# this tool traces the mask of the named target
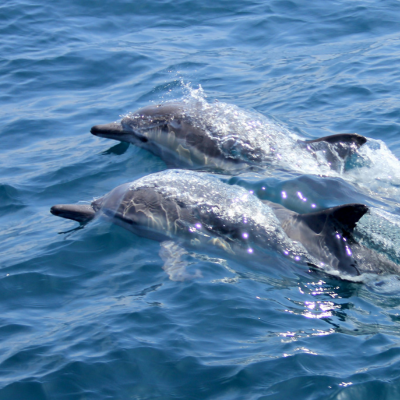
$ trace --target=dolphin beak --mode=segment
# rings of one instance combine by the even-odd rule
[[[114,123],[116,122],[112,123],[93,126],[91,129],[91,133],[96,136],[112,139],[119,140],[123,140],[124,129],[120,123]]]
[[[90,205],[63,204],[59,204],[51,207],[50,211],[53,215],[68,219],[74,220],[81,223],[85,223],[89,221],[94,218],[95,212],[92,206]]]

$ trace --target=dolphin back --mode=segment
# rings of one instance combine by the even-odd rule
[[[303,242],[306,248],[315,249],[314,244],[318,242],[318,254],[319,258],[341,273],[353,276],[365,273],[383,274],[388,273],[393,273],[398,274],[400,271],[399,266],[394,263],[386,257],[358,243],[353,236],[353,231],[361,217],[368,212],[368,206],[361,204],[348,204],[321,211],[297,216],[296,219],[303,227],[306,226],[315,235],[309,235],[313,242],[305,240]]]
[[[321,268],[330,272],[334,271],[352,276],[360,275],[363,271],[362,264],[364,263],[359,264],[354,256],[354,249],[356,249],[358,254],[361,254],[360,249],[363,249],[362,254],[368,257],[368,250],[364,251],[364,248],[355,241],[352,234],[357,223],[364,214],[368,211],[368,207],[362,204],[348,204],[320,211],[304,214],[298,214],[292,211],[286,210],[281,206],[274,206],[274,211],[279,219],[286,234],[293,240],[300,242],[307,250],[319,263],[316,267]]]

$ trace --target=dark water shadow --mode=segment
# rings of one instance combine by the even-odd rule
[[[121,155],[123,154],[127,151],[129,147],[129,143],[125,142],[120,142],[120,143],[116,145],[101,153],[103,155],[113,154],[117,155]]]
[[[67,235],[64,238],[64,240],[67,240],[73,233],[78,231],[84,228],[86,224],[82,224],[77,227],[66,231],[60,232],[58,232],[58,234]]]

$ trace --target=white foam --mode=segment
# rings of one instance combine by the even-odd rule
[[[357,239],[361,244],[387,256],[400,265],[400,217],[380,209],[371,209],[369,213],[363,216],[357,225],[354,234]]]
[[[391,198],[397,202],[400,200],[400,162],[388,148],[384,142],[380,140],[368,139],[367,143],[360,147],[355,157],[351,160],[350,167],[342,176],[346,180],[356,183],[364,188],[370,195],[374,195],[384,199]]]
[[[192,121],[199,127],[206,131],[212,139],[216,141],[221,151],[226,157],[262,165],[270,164],[305,173],[327,173],[332,169],[322,153],[313,154],[308,150],[299,146],[297,142],[301,138],[281,124],[255,111],[244,110],[234,105],[221,102],[208,103],[204,97],[203,90],[199,89],[190,91],[184,99],[187,109],[187,113],[192,117]]]
[[[298,141],[304,139],[297,135],[282,124],[257,112],[241,109],[234,105],[221,102],[208,103],[204,92],[201,87],[194,89],[185,84],[186,94],[183,101],[187,106],[189,115],[191,110],[196,109],[196,123],[210,134],[226,157],[234,158],[256,164],[265,167],[266,171],[272,167],[277,167],[303,174],[323,175],[333,177],[339,177],[360,187],[366,193],[380,199],[390,198],[397,204],[400,199],[400,162],[385,144],[380,140],[370,139],[363,145],[345,162],[339,158],[335,166],[331,166],[324,151],[312,151],[303,146],[298,146]],[[334,149],[330,147],[334,154]]]

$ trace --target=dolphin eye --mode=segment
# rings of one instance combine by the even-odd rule
[[[148,142],[148,139],[145,137],[139,137],[139,140],[144,143]]]

